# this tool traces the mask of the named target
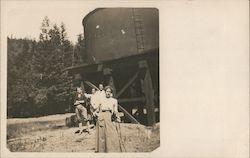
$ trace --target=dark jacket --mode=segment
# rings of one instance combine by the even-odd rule
[[[75,95],[74,100],[74,104],[75,106],[75,102],[78,101],[83,101],[85,102],[80,104],[84,105],[86,103],[87,99],[84,95],[85,94],[81,94],[79,98],[78,94],[80,94],[76,92]]]

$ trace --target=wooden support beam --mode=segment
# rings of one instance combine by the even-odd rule
[[[138,62],[139,69],[140,68],[147,68],[148,66],[147,61],[146,60],[142,60]]]
[[[121,103],[134,102],[145,102],[145,97],[138,97],[134,98],[126,98],[118,99],[118,102]]]
[[[150,62],[151,64],[154,63],[157,65],[159,57],[159,51],[158,49],[154,49],[144,53],[136,55],[124,57],[123,58],[110,60],[103,62],[92,64],[86,64],[78,66],[70,67],[67,68],[62,71],[69,71],[69,75],[73,75],[77,73],[91,74],[97,73],[98,72],[103,71],[103,67],[105,66],[116,69],[120,69],[133,68],[137,67],[138,63],[138,61],[142,60],[146,60]],[[142,64],[143,66],[143,63]]]
[[[108,85],[112,87],[113,91],[112,93],[114,98],[115,96],[116,98],[116,90],[113,78],[110,74],[109,78]]]
[[[96,88],[94,89],[99,90],[99,88],[97,87],[92,83],[88,81],[84,81],[86,84],[92,88]]]
[[[125,115],[128,119],[129,117],[129,120],[133,123],[140,124],[132,115],[121,106],[118,104],[118,109],[122,111]]]
[[[146,69],[146,70],[143,82],[144,91],[146,102],[147,116],[148,124],[149,126],[153,126],[155,124],[155,120],[154,103],[154,93],[152,81],[149,69]]]
[[[105,77],[107,85],[110,85],[108,86],[112,87],[113,91],[112,93],[114,98],[116,95],[116,89],[113,78],[112,73],[112,69],[111,68],[107,68],[107,67],[103,69],[103,73]]]
[[[117,94],[116,97],[119,98],[124,91],[130,86],[137,77],[138,76],[138,72],[136,72],[136,74],[129,80]]]
[[[103,70],[103,74],[106,75],[111,75],[112,69],[108,68],[104,68]]]
[[[97,68],[98,73],[99,72],[102,71],[103,67],[103,64],[99,64]]]
[[[138,66],[140,69],[140,76],[139,76],[141,79],[141,90],[143,94],[144,92],[145,99],[145,103],[147,114],[147,118],[148,124],[149,126],[153,126],[155,124],[155,120],[154,103],[154,92],[152,80],[149,67],[148,68],[148,64],[146,60],[142,60],[138,62]]]
[[[84,86],[84,82],[82,80],[81,83],[81,87],[84,94],[86,91]]]
[[[84,94],[86,91],[85,90],[84,83],[84,79],[83,75],[80,75],[81,77],[80,87],[82,88]]]

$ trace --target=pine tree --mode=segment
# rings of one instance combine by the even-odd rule
[[[13,40],[15,39],[8,39],[8,76],[7,83],[8,107],[8,116],[11,115],[28,115],[34,112],[35,111],[28,112],[24,109],[28,108],[33,109],[31,106],[33,101],[32,96],[32,92],[34,91],[35,87],[35,74],[33,73],[34,69],[33,64],[32,66],[33,51],[33,46],[35,41],[33,41],[25,39]]]
[[[72,78],[68,76],[64,69],[72,65],[72,60],[73,44],[68,39],[65,25],[62,22],[59,28],[56,24],[52,25],[48,17],[45,17],[41,25],[41,31],[38,42],[26,39],[8,39],[8,112],[8,116],[29,116],[46,115],[56,113],[64,113],[71,103],[70,98],[72,94],[71,86],[72,82]]]
[[[42,91],[41,95],[46,95],[42,98],[47,98],[47,102],[42,102],[46,108],[46,112],[49,113],[58,112],[62,112],[67,106],[68,108],[68,103],[70,92],[71,80],[63,70],[70,65],[71,61],[69,57],[71,53],[73,48],[72,44],[68,41],[65,26],[62,22],[60,29],[56,24],[50,29],[48,31],[48,36],[51,37],[47,40],[41,40],[39,45],[40,45],[38,52],[39,52],[39,57],[40,61],[37,61],[38,65],[42,65],[36,70],[39,70],[43,77],[39,82],[40,84],[40,89],[46,89],[46,91]]]
[[[85,46],[85,40],[82,34],[79,34],[78,36],[77,43],[75,47],[74,56],[74,65],[80,65],[86,63],[87,63],[87,56]]]
[[[49,35],[48,35],[50,27],[50,21],[48,17],[46,15],[44,19],[42,22],[41,28],[40,28],[42,32],[39,37],[40,41],[47,41],[49,39]]]

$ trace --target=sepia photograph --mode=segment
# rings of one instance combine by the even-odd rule
[[[160,113],[159,96],[159,12],[157,8],[95,8],[78,10],[71,13],[61,13],[65,16],[58,16],[57,10],[46,14],[46,10],[41,11],[45,16],[38,14],[33,10],[12,10],[8,19],[11,26],[7,28],[8,34],[7,43],[7,147],[12,152],[135,152],[151,152],[160,146],[160,122],[159,117]],[[31,32],[16,33],[21,27],[27,27]],[[67,27],[80,28],[80,30],[67,31]],[[39,25],[35,22],[31,24],[33,20],[42,19]],[[54,22],[49,15],[53,18],[58,17],[59,23]],[[79,13],[78,18],[73,18],[75,13]],[[31,28],[32,24],[36,28]]]
[[[69,0],[0,0],[0,34],[1,38],[0,45],[0,88],[0,112],[1,116],[0,125],[0,157],[7,158],[74,158],[90,157],[103,158],[135,158],[249,158],[249,76],[249,0],[222,0],[218,1],[202,0],[166,0],[162,1],[152,0]]]

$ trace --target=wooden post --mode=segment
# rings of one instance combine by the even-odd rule
[[[74,75],[74,81],[73,79],[74,83],[74,87],[79,87],[80,85],[80,83],[82,79],[80,74],[78,73]]]
[[[117,96],[116,95],[116,89],[114,83],[113,77],[110,75],[109,78],[108,85],[112,87],[113,91],[113,97]]]
[[[145,102],[147,114],[147,121],[149,126],[153,126],[155,123],[155,119],[154,102],[154,93],[152,81],[151,76],[147,63],[147,61],[143,60],[144,61],[139,61],[139,68],[141,68],[142,74],[141,72],[142,82],[142,90],[145,95]]]
[[[116,95],[116,89],[114,83],[113,77],[112,76],[112,72],[111,74],[112,70],[113,69],[108,68],[104,68],[103,71],[103,73],[106,79],[106,83],[110,86],[112,87],[113,91],[113,97],[117,96]]]
[[[87,93],[86,92],[84,85],[84,79],[82,75],[81,76],[81,81],[80,85],[83,91],[83,93]]]
[[[154,92],[150,72],[147,68],[144,80],[144,90],[146,102],[147,115],[148,121],[148,125],[152,126],[153,125],[155,124],[155,120],[154,103]]]

